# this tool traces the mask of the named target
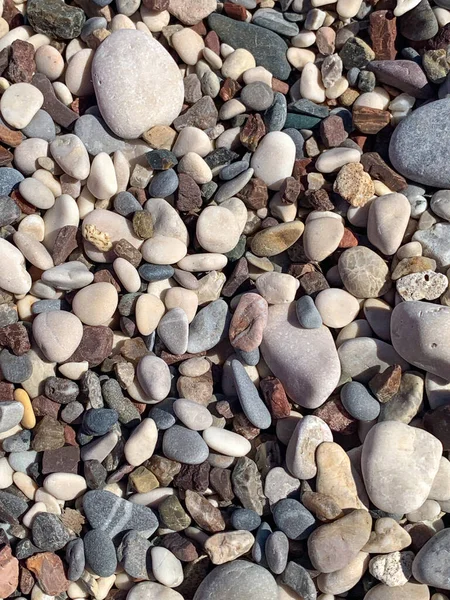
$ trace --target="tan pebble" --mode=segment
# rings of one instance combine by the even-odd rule
[[[300,71],[304,68],[307,63],[314,63],[315,59],[315,54],[313,51],[298,47],[290,47],[287,52],[287,58],[291,65],[295,68]]]
[[[44,222],[41,216],[37,214],[32,214],[24,217],[20,222],[18,227],[18,231],[28,235],[40,242],[42,242],[44,238],[44,234],[45,228]]]
[[[142,20],[150,32],[157,33],[162,31],[162,29],[168,25],[170,20],[170,13],[166,10],[161,11],[151,10],[147,8],[143,3],[140,7],[140,12]]]
[[[31,402],[30,398],[26,391],[18,387],[14,392],[14,399],[22,404],[24,408],[24,412],[23,417],[21,423],[22,427],[26,429],[32,429],[36,424],[36,419]]]
[[[62,74],[64,70],[64,62],[63,58],[58,50],[52,46],[48,45],[42,45],[36,50],[35,54],[36,68],[37,72],[44,74],[51,81],[57,80]]]
[[[161,235],[155,235],[151,238],[146,240],[142,246],[141,250],[144,260],[154,264],[173,264],[182,260],[187,255],[187,249],[185,244],[178,239]]]
[[[244,72],[251,68],[256,67],[256,63],[252,54],[247,50],[241,48],[231,52],[224,60],[221,71],[223,76],[238,80]]]
[[[55,197],[50,189],[47,187],[36,178],[30,177],[20,182],[19,187],[20,193],[26,201],[40,209],[44,209],[45,210],[52,207],[55,202]]]
[[[212,563],[218,565],[229,562],[248,552],[252,547],[255,541],[254,537],[250,532],[241,530],[218,533],[211,536],[204,544],[204,548]]]
[[[183,62],[189,65],[195,65],[201,56],[204,45],[203,38],[193,30],[188,28],[185,28],[173,34],[170,39],[171,44],[178,54]]]
[[[334,328],[340,328],[344,327],[354,320],[358,314],[360,309],[359,303],[357,299],[346,291],[336,288],[324,289],[316,296],[315,303],[318,310],[322,318],[324,325]]]
[[[170,150],[173,146],[178,133],[168,126],[155,126],[150,129],[142,134],[144,141],[148,143],[151,148],[160,149],[166,149]]]
[[[182,129],[178,135],[173,150],[174,155],[179,158],[190,152],[194,152],[200,156],[204,157],[211,152],[212,148],[211,140],[204,131],[196,127],[189,127],[189,126]]]
[[[178,173],[185,173],[191,176],[197,184],[201,185],[210,182],[212,179],[212,173],[210,168],[203,158],[194,152],[187,152],[181,159],[178,165]]]
[[[157,297],[148,293],[140,295],[136,304],[136,323],[138,330],[141,335],[149,335],[154,331],[155,331],[161,319],[165,312],[165,307],[162,301]]]
[[[131,293],[136,292],[140,289],[141,281],[139,274],[137,270],[130,262],[123,258],[120,257],[114,260],[113,266],[114,270],[120,281],[126,290]]]
[[[191,377],[195,377],[200,376],[206,373],[210,370],[211,366],[210,362],[206,358],[202,357],[195,357],[182,362],[179,366],[179,370],[180,374],[186,376]]]
[[[178,261],[178,267],[183,270],[191,272],[199,272],[217,270],[221,270],[227,265],[228,261],[227,257],[225,255],[218,253],[199,253],[195,254],[189,255]]]
[[[16,305],[20,320],[28,321],[32,321],[32,315],[31,308],[34,303],[40,299],[30,295],[26,295],[25,297],[17,301]]]
[[[319,217],[322,213],[323,217],[316,219],[308,219],[306,225],[305,232],[303,236],[303,242],[306,254],[311,260],[319,262],[331,255],[337,248],[344,234],[344,226],[342,222],[334,218],[327,217],[327,212],[323,211],[323,213],[317,211]]]
[[[9,125],[17,129],[21,129],[27,126],[42,106],[44,99],[43,95],[39,89],[29,83],[15,83],[5,90],[0,101],[0,107],[3,119]]]
[[[294,300],[296,292],[299,286],[299,281],[291,275],[275,272],[261,274],[256,280],[256,287],[258,291],[269,304],[283,304],[292,302]]]
[[[15,244],[29,262],[38,268],[44,270],[52,268],[54,266],[52,257],[51,256],[46,249],[44,245],[33,237],[21,232],[17,232],[12,236]]]
[[[367,228],[367,234],[370,242],[384,254],[389,255],[395,254],[400,246],[408,224],[411,212],[411,206],[407,198],[403,194],[397,193],[394,193],[376,198],[370,205]]]
[[[358,163],[350,163],[341,167],[333,186],[333,190],[337,193],[353,206],[357,207],[364,206],[373,196],[375,192],[374,183],[369,174],[365,172],[362,164]]]
[[[26,474],[21,472],[15,472],[13,476],[13,482],[25,496],[31,500],[33,500],[36,492],[39,486]]]
[[[84,374],[89,368],[89,363],[86,361],[79,362],[69,362],[59,365],[58,369],[63,376],[69,379],[76,381],[81,379]]]
[[[94,54],[94,49],[86,48],[75,54],[68,64],[65,75],[65,83],[72,94],[83,97],[93,94],[93,86],[91,76],[91,67]]]
[[[117,307],[118,301],[118,295],[116,289],[111,283],[104,282],[100,282],[89,285],[82,289],[74,296],[72,304],[72,309],[75,314],[84,324],[94,326],[103,324],[112,317]]]
[[[219,206],[208,206],[201,212],[196,224],[196,235],[199,243],[203,248],[209,252],[218,253],[226,253],[232,250],[237,245],[240,235],[240,230],[237,222],[232,212],[226,208]]]
[[[110,29],[112,33],[124,29],[128,29],[132,30],[137,28],[130,18],[123,14],[118,14],[113,17],[110,25]]]
[[[178,287],[174,287],[167,290],[164,300],[165,305],[168,310],[175,308],[182,308],[186,313],[189,323],[194,319],[198,306],[198,296],[194,291]]]
[[[38,169],[32,174],[32,178],[37,180],[50,190],[55,198],[56,198],[62,195],[62,189],[60,181],[51,173],[49,171],[42,169]]]

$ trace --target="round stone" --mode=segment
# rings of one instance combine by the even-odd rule
[[[347,249],[341,256],[338,263],[339,274],[346,289],[356,298],[375,298],[384,295],[389,289],[391,285],[388,266],[380,256],[368,248],[363,246],[358,246]]]
[[[41,107],[44,101],[44,97],[42,93],[38,88],[31,84],[22,82],[23,83],[15,83],[6,89],[1,96],[0,105],[1,114],[7,124],[17,129],[22,129],[28,125]]]
[[[153,355],[145,355],[139,362],[136,373],[140,384],[145,394],[150,398],[157,402],[166,398],[169,394],[171,383],[171,377],[169,369],[166,363],[160,358]]]
[[[306,329],[316,329],[321,327],[322,323],[322,318],[311,296],[305,295],[298,299],[296,303],[296,314],[301,326]]]
[[[240,229],[236,220],[232,212],[226,208],[219,206],[208,206],[202,210],[197,221],[196,230],[196,235],[199,243],[206,251],[216,253],[225,253],[229,252],[235,247],[239,240],[240,234]]]
[[[279,500],[272,509],[272,514],[277,528],[284,532],[289,539],[298,540],[307,539],[315,527],[315,518],[301,503],[294,499],[290,498]]]
[[[183,424],[190,429],[197,431],[204,430],[213,425],[213,417],[207,408],[194,401],[183,398],[175,400],[173,407],[174,413]]]
[[[262,81],[256,81],[247,85],[241,90],[240,101],[249,109],[257,111],[262,111],[267,109],[272,105],[274,97],[274,93],[271,87]]]
[[[163,445],[162,447],[164,455],[168,458],[186,464],[197,465],[205,461],[208,457],[209,452],[207,444],[197,432],[178,425],[175,425],[164,432]]]
[[[126,600],[147,600],[148,598],[152,598],[152,600],[183,600],[183,596],[174,590],[167,587],[156,582],[144,581],[146,582],[139,583],[131,588],[126,597]]]
[[[295,144],[287,134],[277,131],[269,133],[263,137],[252,157],[251,162],[251,166],[254,170],[255,176],[261,178],[271,190],[279,190],[286,177],[290,177],[292,172],[296,155],[296,151]]]
[[[183,105],[184,93],[182,78],[177,65],[162,45],[150,36],[140,31],[129,29],[122,29],[110,35],[96,51],[92,65],[92,80],[100,112],[111,130],[120,137],[128,139],[138,137],[144,132],[157,125],[170,125],[179,114]]]
[[[47,360],[60,363],[69,359],[78,347],[81,341],[83,334],[83,327],[79,318],[75,315],[66,311],[59,311],[54,311],[41,313],[34,318],[33,323],[33,336],[37,344]]]
[[[248,600],[278,600],[278,592],[276,583],[273,577],[267,569],[249,562],[240,560],[236,560],[230,563],[216,567],[203,580],[196,592],[194,596],[194,600],[215,600],[220,597],[221,600],[235,600],[236,596]]]
[[[380,404],[368,391],[364,385],[353,380],[352,382],[346,383],[341,390],[340,396],[343,406],[351,416],[361,421],[371,421],[378,418],[380,411]]]
[[[78,292],[75,296],[72,303],[72,308],[75,314],[84,324],[94,326],[101,325],[107,322],[113,316],[118,304],[118,295],[116,289],[111,283],[103,282],[99,282],[87,286]]]
[[[114,574],[117,566],[116,549],[111,539],[105,532],[100,529],[94,529],[87,532],[83,538],[85,553],[86,565],[97,575],[101,577],[109,577]]]
[[[261,518],[254,510],[248,509],[244,509],[238,508],[232,513],[231,518],[231,525],[237,530],[241,530],[252,531],[256,529],[260,526],[261,522]]]
[[[319,312],[325,326],[336,328],[340,328],[344,327],[353,321],[359,313],[360,308],[358,300],[347,291],[335,288],[322,290],[316,297],[315,302],[316,307]]]
[[[397,193],[383,195],[375,199],[370,203],[367,228],[367,233],[369,241],[385,255],[391,255],[395,253],[401,245],[409,220],[411,212],[411,206],[407,198],[403,194]]]
[[[321,218],[308,218],[303,239],[304,248],[307,256],[313,261],[320,262],[332,254],[337,248],[344,234],[344,226],[341,220],[326,216],[333,213],[324,212],[322,217],[322,212],[314,212],[309,215],[316,215]]]

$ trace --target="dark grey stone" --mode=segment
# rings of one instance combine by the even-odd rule
[[[65,558],[68,565],[67,576],[70,581],[77,581],[81,576],[85,568],[85,561],[84,544],[82,538],[78,538],[68,542],[66,547]]]
[[[373,72],[369,71],[361,71],[358,80],[358,88],[362,93],[368,92],[372,92],[376,85],[376,78]]]
[[[18,560],[24,560],[29,557],[42,551],[32,543],[30,539],[26,538],[27,539],[22,539],[18,541],[16,545],[14,554]]]
[[[355,381],[352,381],[345,384],[341,389],[340,396],[343,406],[351,416],[361,421],[370,421],[376,419],[380,413],[380,404],[369,392],[363,384]]]
[[[41,109],[40,109],[26,127],[21,130],[24,135],[29,138],[40,138],[50,142],[54,140],[56,136],[55,124],[49,113]]]
[[[234,380],[235,387],[244,413],[249,421],[256,427],[263,429],[270,427],[272,419],[269,411],[260,396],[255,385],[254,385],[241,362],[237,360],[232,360],[231,364]]]
[[[16,188],[20,182],[25,178],[18,170],[8,167],[0,167],[0,196],[8,196],[12,190]]]
[[[30,378],[33,370],[32,364],[27,354],[20,356],[15,355],[5,348],[0,353],[0,369],[5,380],[14,383],[20,383]]]
[[[226,148],[219,148],[209,153],[204,159],[212,171],[213,175],[217,175],[222,168],[228,165],[233,161],[239,158],[238,154]]]
[[[399,31],[406,39],[418,42],[428,40],[432,38],[438,33],[439,29],[438,23],[435,15],[428,1],[429,0],[421,0],[421,2],[411,10],[402,15],[399,19]]]
[[[143,210],[141,205],[131,193],[124,191],[118,193],[114,198],[114,210],[119,214],[126,217],[131,218],[136,211]]]
[[[32,524],[32,538],[35,545],[43,551],[48,551],[52,552],[64,548],[70,538],[69,532],[62,523],[58,515],[50,513],[39,513],[34,518]]]
[[[151,197],[164,198],[173,194],[177,189],[179,184],[178,177],[174,169],[167,169],[167,170],[158,172],[152,179],[148,187],[148,191]]]
[[[283,583],[292,589],[304,600],[317,600],[317,592],[313,581],[310,575],[306,569],[300,565],[290,560],[281,578]]]
[[[295,23],[287,21],[284,17],[283,14],[273,9],[259,9],[253,14],[252,23],[273,31],[280,35],[291,37],[297,35],[299,32],[299,28]]]
[[[284,80],[288,78],[291,71],[291,67],[286,58],[287,45],[283,39],[274,32],[259,26],[250,23],[240,22],[216,13],[212,13],[208,19],[208,23],[211,29],[217,33],[221,41],[230,45],[234,48],[244,48],[253,54],[257,65],[263,66],[273,74],[278,79]]]
[[[280,530],[284,532],[289,539],[298,540],[307,539],[310,534],[315,528],[315,518],[301,503],[294,499],[288,498],[278,501],[272,508],[272,512],[275,523]]]
[[[56,299],[43,299],[39,300],[32,305],[31,310],[32,314],[37,314],[56,311],[67,309],[68,307],[64,300]]]
[[[405,177],[419,183],[429,186],[447,189],[450,188],[450,172],[447,168],[447,161],[446,157],[450,155],[450,98],[445,98],[425,105],[415,110],[398,125],[391,138],[389,149],[389,156],[394,168]]]
[[[253,169],[247,169],[238,176],[219,187],[214,199],[219,204],[224,201],[234,196],[243,189],[245,185],[249,182],[253,174]]]
[[[99,408],[103,407],[103,401],[101,387],[99,378],[97,374],[89,370],[82,377],[80,382],[81,386],[81,390],[84,396],[89,402],[90,406],[93,408]]]
[[[146,156],[148,164],[155,170],[166,170],[178,164],[178,160],[174,153],[169,150],[165,149],[156,149],[152,151],[147,153]]]
[[[31,430],[22,430],[15,434],[10,436],[2,441],[2,446],[4,451],[9,452],[18,452],[25,451],[29,450],[30,446],[31,438]]]
[[[252,548],[252,559],[258,564],[265,566],[267,566],[267,562],[265,554],[265,548],[266,542],[268,538],[271,534],[272,530],[270,526],[267,522],[263,521],[257,531],[255,535],[255,542]]]
[[[125,397],[119,384],[115,379],[108,379],[102,386],[102,393],[104,401],[110,408],[116,410],[118,414],[120,423],[132,428],[137,426],[141,419],[139,412],[133,403],[129,399]]]
[[[202,463],[207,460],[209,453],[208,447],[199,433],[178,425],[175,425],[164,432],[162,449],[165,456],[170,459],[186,464],[196,465]]]
[[[8,196],[0,196],[0,227],[12,224],[19,219],[21,212],[19,206]]]
[[[151,543],[137,531],[130,531],[123,538],[117,552],[117,556],[123,567],[125,572],[131,577],[145,580],[149,578],[148,572],[151,571],[150,554]]]
[[[118,420],[118,414],[116,410],[103,408],[96,409],[90,409],[84,413],[82,426],[85,433],[94,436],[100,436],[109,432]]]
[[[235,560],[233,562],[216,567],[203,579],[194,596],[193,600],[235,600],[239,599],[246,600],[277,600],[278,596],[278,589],[274,578],[267,570],[262,567],[243,560]]]
[[[87,460],[83,462],[84,475],[88,488],[93,490],[102,489],[106,483],[106,479],[108,474],[106,468],[97,460],[91,459],[93,460]]]
[[[84,538],[84,545],[86,565],[96,574],[102,577],[108,577],[115,573],[117,565],[116,551],[113,543],[109,536],[103,531],[99,529],[95,529],[87,532]]]
[[[281,92],[275,92],[273,103],[265,112],[263,117],[267,133],[273,131],[281,131],[285,124],[287,116],[287,105],[286,98]]]
[[[31,25],[36,32],[47,35],[52,38],[61,38],[65,40],[69,40],[79,36],[83,25],[85,21],[85,14],[83,10],[77,7],[71,6],[60,0],[46,0],[44,3],[39,0],[31,0],[27,5],[27,17]]]
[[[245,351],[235,348],[236,353],[247,365],[252,366],[256,366],[260,359],[260,354],[259,347],[251,351]]]
[[[63,410],[61,411],[60,416],[64,422],[69,424],[75,422],[83,414],[84,410],[84,405],[77,401],[74,401],[65,406]]]
[[[153,533],[158,526],[158,520],[152,510],[145,506],[134,504],[107,491],[99,490],[87,491],[83,498],[83,508],[90,525],[95,529],[100,529],[111,538],[123,531],[131,529]]]
[[[243,530],[252,531],[256,529],[260,526],[261,522],[261,518],[254,510],[248,509],[238,508],[232,513],[230,521],[232,526],[237,530]]]
[[[0,327],[4,327],[11,324],[18,322],[18,313],[16,308],[12,305],[4,303],[0,305]]]
[[[143,280],[150,282],[151,281],[159,281],[171,278],[174,273],[174,268],[170,265],[157,265],[145,263],[140,266],[138,270],[139,274]]]
[[[46,396],[52,400],[60,404],[67,404],[76,400],[79,394],[79,386],[73,381],[63,378],[53,376],[46,379],[44,388]]]
[[[350,87],[352,87],[356,86],[360,73],[360,69],[356,67],[353,67],[348,70],[346,77]]]
[[[101,152],[105,152],[111,154],[118,150],[124,150],[127,144],[115,135],[108,127],[103,119],[99,116],[92,114],[84,114],[75,121],[74,132],[82,141],[91,156],[95,156]],[[90,18],[85,24],[92,20]]]
[[[236,177],[243,172],[249,168],[249,163],[246,161],[238,161],[226,166],[222,168],[219,175],[220,179],[224,181],[228,181]]]
[[[308,99],[301,98],[289,104],[289,111],[297,113],[320,118],[320,119],[325,118],[329,115],[330,111],[328,107],[324,105],[319,105]]]
[[[158,430],[167,430],[175,424],[176,420],[175,414],[173,408],[175,398],[167,398],[151,408],[149,412],[149,417],[153,419],[157,426]]]
[[[296,303],[296,311],[297,317],[301,326],[306,329],[314,329],[318,328],[322,326],[322,319],[319,312],[316,307],[314,301],[310,296],[306,295],[299,298]]]
[[[450,529],[444,529],[437,533],[422,546],[414,560],[412,568],[413,577],[420,582],[434,587],[446,590],[450,588],[450,573],[448,569],[448,557],[450,553]]]
[[[209,350],[218,344],[228,333],[230,317],[228,306],[224,300],[220,299],[212,302],[198,312],[190,325],[189,331],[188,352],[193,353],[197,353]]]
[[[17,524],[19,517],[27,511],[28,507],[27,503],[19,497],[13,494],[3,490],[0,490],[0,522],[12,524]]]
[[[296,149],[296,159],[300,159],[304,157],[304,152],[303,150],[305,141],[301,133],[297,130],[293,128],[282,129],[284,130],[282,131],[288,135],[291,138],[295,145]]]
[[[269,536],[266,542],[265,551],[266,560],[270,570],[275,574],[280,574],[285,570],[288,558],[289,550],[289,538],[281,531],[276,531]]]

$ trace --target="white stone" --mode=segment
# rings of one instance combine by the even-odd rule
[[[145,394],[154,400],[161,401],[167,397],[170,391],[171,383],[171,375],[167,364],[160,358],[153,355],[145,355],[139,362],[136,373],[140,384]]]
[[[70,261],[47,270],[42,273],[42,281],[47,284],[58,289],[68,291],[85,287],[93,281],[94,275],[84,264],[79,261]]]
[[[294,46],[289,48],[286,55],[288,60],[293,67],[300,71],[309,63],[314,63],[315,59],[315,53],[301,46]],[[315,40],[315,34],[312,32],[307,32],[312,34]]]
[[[184,97],[184,90],[181,75],[177,65],[162,45],[151,37],[137,30],[120,30],[109,36],[96,51],[92,66],[92,78],[99,109],[108,126],[120,137],[128,139],[136,138],[155,125],[170,125],[181,111]]]
[[[325,101],[326,98],[325,91],[322,81],[321,73],[318,67],[312,62],[308,62],[303,68],[300,80],[300,93],[302,97],[317,103],[321,103]]]
[[[52,311],[38,314],[34,319],[33,324],[33,337],[48,361],[56,362],[64,362],[73,354],[78,347],[81,341],[83,333],[83,329],[81,321],[73,314],[66,311]]]
[[[213,422],[213,417],[206,407],[192,400],[181,398],[176,400],[173,405],[173,409],[176,415],[184,425],[190,429],[197,431],[202,431],[212,426]]]
[[[238,224],[232,212],[226,208],[219,206],[208,206],[201,211],[197,221],[196,230],[196,235],[199,243],[206,251],[214,253],[226,253],[232,250],[237,244],[239,240],[240,232]]]
[[[251,449],[251,444],[246,438],[232,431],[223,429],[218,427],[210,427],[203,431],[203,438],[207,445],[215,452],[228,456],[239,457],[247,455]]]
[[[53,259],[46,249],[44,245],[32,237],[22,232],[16,232],[13,236],[13,240],[15,244],[19,249],[25,258],[33,265],[40,269],[44,270],[53,267]]]
[[[79,137],[73,134],[67,134],[56,137],[50,144],[50,151],[53,157],[63,171],[75,179],[80,180],[84,180],[89,176],[90,168],[90,164],[88,152]]]
[[[182,61],[188,65],[195,65],[202,56],[202,51],[205,47],[203,39],[200,35],[193,30],[188,28],[183,28],[172,35],[170,39],[171,44],[178,54]]]
[[[149,335],[156,330],[160,320],[164,314],[165,310],[163,302],[157,297],[149,293],[140,295],[136,304],[136,323],[138,330],[141,335]]]
[[[116,256],[112,249],[113,244],[121,239],[125,239],[137,249],[141,248],[143,240],[136,236],[132,227],[132,223],[124,217],[110,210],[100,209],[95,209],[84,218],[82,226],[82,234],[85,239],[84,245],[87,256],[95,262],[103,263],[108,262],[113,262]]]
[[[299,421],[289,441],[286,454],[286,464],[291,474],[295,477],[302,480],[306,480],[314,478],[317,472],[317,467],[315,459],[315,453],[318,446],[323,442],[333,442],[333,436],[329,426],[321,419],[313,415],[307,415]]]
[[[138,466],[142,464],[152,456],[158,439],[158,432],[155,421],[150,418],[144,418],[141,422],[132,432],[125,444],[124,449],[124,454],[128,463],[133,466]]]
[[[199,253],[186,256],[178,262],[178,267],[183,270],[190,272],[200,272],[217,270],[221,270],[227,265],[228,261],[227,257],[225,255],[216,253]]]
[[[0,101],[0,108],[2,116],[7,124],[17,129],[25,128],[31,121],[38,111],[42,106],[44,99],[42,92],[36,87],[28,83],[15,83],[5,90]]]
[[[256,67],[256,63],[252,54],[247,49],[239,48],[231,52],[224,60],[221,71],[223,76],[226,78],[228,77],[237,80],[241,77],[243,73],[249,69]]]
[[[46,491],[57,499],[67,501],[73,500],[85,492],[87,488],[85,478],[77,474],[67,473],[52,473],[46,477],[43,483],[43,488]]]
[[[72,303],[72,309],[74,313],[84,324],[93,326],[102,325],[110,319],[116,310],[118,302],[118,295],[116,289],[111,283],[105,282],[98,282],[85,287],[78,292],[74,297]]]
[[[411,206],[407,198],[403,194],[397,193],[393,193],[375,198],[370,206],[368,218],[367,233],[370,242],[381,251],[382,254],[391,255],[395,253],[401,245],[409,220],[411,212]]]
[[[332,254],[337,248],[344,234],[344,224],[339,220],[328,216],[330,213],[323,211],[313,211],[309,216],[306,222],[305,230],[303,236],[303,243],[306,254],[313,261],[320,262]],[[319,218],[310,218],[315,212]]]
[[[54,206],[46,211],[43,218],[45,227],[45,233],[43,243],[49,251],[52,251],[56,237],[62,227],[67,225],[74,226],[78,226],[80,218],[77,204],[71,196],[64,194],[56,198]]]
[[[330,288],[321,291],[315,298],[315,304],[322,318],[323,324],[329,327],[336,328],[340,328],[344,327],[353,321],[359,313],[360,308],[358,300],[346,291],[336,288]]]
[[[155,582],[146,581],[135,585],[132,588],[129,592],[126,600],[147,600],[150,598],[153,600],[183,600],[183,596],[174,590]]]
[[[141,285],[141,281],[140,276],[136,268],[127,260],[121,257],[119,257],[114,261],[113,266],[114,270],[120,281],[126,290],[126,291],[131,293],[139,291]]]
[[[49,209],[55,204],[55,197],[48,187],[46,186],[37,179],[32,177],[33,178],[27,178],[20,182],[19,187],[19,191],[25,200],[40,209]]]
[[[150,263],[163,265],[174,264],[182,260],[187,255],[187,248],[185,244],[178,239],[161,235],[154,235],[153,237],[146,240],[142,246],[141,250],[144,260]]]
[[[22,516],[22,524],[26,527],[30,528],[34,519],[37,514],[48,512],[46,505],[42,502],[37,502]]]
[[[171,551],[161,546],[153,546],[151,550],[152,571],[155,578],[158,582],[169,588],[178,587],[182,583],[184,578],[182,564]]]
[[[152,215],[153,221],[154,235],[160,235],[178,239],[187,246],[189,243],[189,238],[186,227],[177,211],[171,205],[167,200],[160,198],[150,198],[146,203],[144,208]]]
[[[211,140],[204,131],[196,127],[189,126],[182,129],[179,133],[172,150],[176,157],[180,158],[189,152],[194,152],[200,156],[204,157],[211,152],[212,148]]]
[[[0,458],[0,489],[5,489],[13,484],[13,475],[14,471],[10,466],[6,457],[2,457],[4,458]]]
[[[294,300],[296,292],[299,286],[299,281],[291,275],[285,273],[271,272],[261,274],[256,280],[256,287],[261,296],[270,304],[284,304],[292,302]]]
[[[315,165],[317,170],[322,173],[331,173],[339,170],[343,166],[350,163],[360,163],[361,154],[358,150],[351,148],[343,148],[335,148],[325,151],[318,157]]]
[[[93,94],[93,87],[91,75],[91,68],[95,52],[90,48],[86,48],[76,53],[67,65],[65,76],[65,82],[68,88],[73,95],[81,97],[88,96]]]
[[[180,159],[178,166],[178,173],[184,173],[190,176],[197,184],[202,185],[211,181],[213,176],[210,168],[204,159],[199,155],[194,152],[188,152]]]
[[[32,283],[31,277],[26,269],[25,259],[19,249],[5,239],[0,238],[0,255],[2,266],[0,270],[0,287],[6,291],[16,294],[26,294],[30,290]]]
[[[117,192],[117,181],[113,162],[109,155],[104,152],[100,152],[93,159],[89,176],[87,180],[87,187],[94,197],[100,199],[108,199]]]
[[[271,190],[278,190],[286,177],[291,176],[295,160],[296,150],[294,142],[286,133],[275,131],[265,135],[259,144],[251,159],[251,166],[254,170],[254,175],[262,179]]]
[[[34,58],[35,58],[37,72],[44,74],[52,81],[58,79],[62,74],[64,70],[64,60],[59,51],[52,46],[46,44],[41,46],[36,50]],[[67,50],[66,55],[67,57]]]

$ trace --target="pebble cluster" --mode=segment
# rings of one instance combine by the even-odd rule
[[[450,0],[403,0],[143,0],[0,0],[0,551],[0,599],[65,600],[446,600],[450,597],[450,327]]]

